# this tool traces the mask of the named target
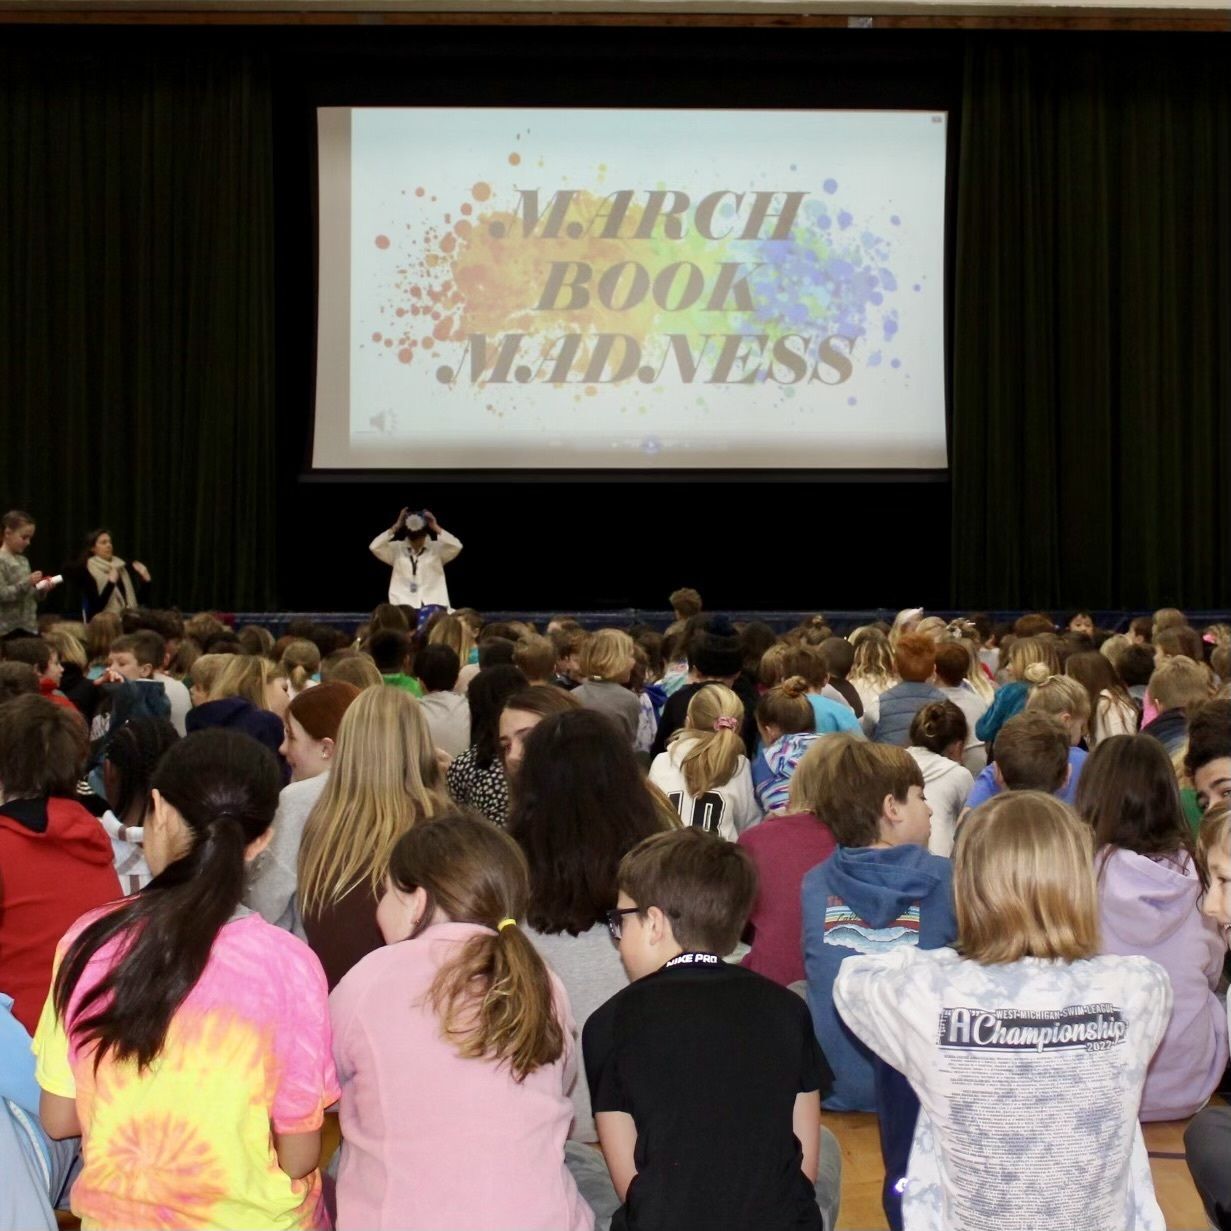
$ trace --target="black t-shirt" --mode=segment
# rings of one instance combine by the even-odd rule
[[[743,967],[720,963],[668,966],[624,988],[589,1017],[583,1032],[584,1059],[594,1112],[621,1111],[633,1117],[637,1131],[635,1158],[637,1173],[611,1225],[614,1231],[818,1231],[822,1224],[812,1185],[801,1171],[801,1147],[791,1128],[794,1104],[798,1093],[829,1090],[833,1077],[817,1045],[806,1003],[794,993]]]

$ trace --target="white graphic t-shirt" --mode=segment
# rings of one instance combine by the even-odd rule
[[[953,950],[904,948],[885,955],[850,957],[843,962],[833,992],[838,1011],[854,1033],[911,1082],[922,1104],[903,1193],[905,1231],[1165,1231],[1165,1221],[1155,1198],[1146,1150],[1137,1117],[1147,1068],[1172,1012],[1172,990],[1164,969],[1143,957],[1098,957],[1070,963],[1029,958],[1005,965],[984,965],[962,958]]]
[[[716,833],[730,841],[735,841],[742,832],[759,822],[765,814],[756,800],[749,763],[743,755],[739,756],[735,771],[727,782],[695,797],[689,793],[681,767],[685,751],[692,741],[682,738],[674,741],[669,748],[653,759],[648,779],[666,793],[679,814],[684,826],[692,826]]]

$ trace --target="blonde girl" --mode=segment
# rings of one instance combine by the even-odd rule
[[[471,624],[459,614],[449,614],[441,617],[432,624],[428,637],[428,645],[446,645],[456,653],[461,667],[454,691],[463,695],[468,689],[470,680],[479,672],[477,644]]]
[[[273,714],[282,722],[290,699],[287,675],[266,657],[250,655],[230,655],[214,680],[207,699],[213,701],[240,696],[256,708]]]
[[[691,697],[684,726],[672,735],[667,750],[656,757],[649,770],[649,780],[666,794],[678,812],[683,824],[717,833],[731,841],[761,819],[762,813],[754,794],[751,771],[740,733],[744,717],[744,705],[733,691],[722,684],[707,684]]]
[[[337,1229],[432,1231],[440,1227],[524,1228],[528,1231],[591,1231],[594,1219],[563,1161],[573,1105],[566,1092],[576,1073],[575,1029],[567,995],[518,924],[528,905],[529,880],[525,858],[510,836],[473,814],[451,812],[402,834],[392,852],[377,918],[386,946],[368,955],[343,979],[330,1000],[334,1053],[342,1088],[340,1115],[344,1141],[337,1183]]]
[[[976,736],[992,749],[996,735],[1007,720],[1023,710],[1031,688],[1046,678],[1060,673],[1059,663],[1053,644],[1047,635],[1014,639],[1009,649],[1007,663],[1004,670],[1006,681],[997,691],[992,704],[976,725]]]
[[[635,744],[641,719],[641,704],[636,694],[628,687],[636,662],[634,642],[626,632],[614,629],[602,629],[589,639],[582,651],[580,662],[583,681],[572,693],[581,706],[604,713],[613,720],[631,744]]]
[[[96,679],[101,676],[106,668],[112,642],[121,635],[122,627],[119,615],[114,612],[104,612],[91,617],[86,627],[86,646],[89,663],[87,678]]]
[[[983,1226],[991,1209],[1001,1231],[1080,1225],[1084,1231],[1163,1231],[1166,1225],[1153,1191],[1149,1162],[1137,1115],[1148,1066],[1172,1011],[1172,992],[1165,970],[1144,957],[1099,956],[1098,906],[1090,831],[1062,804],[1044,793],[1025,791],[1004,794],[975,811],[960,828],[952,857],[958,938],[956,948],[900,947],[888,953],[846,957],[835,982],[834,997],[839,1013],[856,1036],[909,1081],[920,1101],[920,1113],[902,1193],[903,1221],[910,1228]],[[1088,1124],[1099,1124],[1098,1152],[1091,1155]]]
[[[189,693],[194,706],[185,716],[185,728],[188,733],[215,728],[234,730],[252,736],[277,756],[285,781],[289,776],[289,771],[279,751],[283,740],[283,716],[288,701],[283,678],[280,688],[273,677],[274,665],[265,659],[238,655],[204,655],[193,664]]]
[[[1078,680],[1059,674],[1045,677],[1033,685],[1026,702],[1025,709],[1042,711],[1058,717],[1064,725],[1069,736],[1070,745],[1075,747],[1080,744],[1087,731],[1091,713],[1090,699],[1085,689]],[[1032,665],[1027,671],[1027,679],[1038,672],[1038,668]]]
[[[307,941],[322,960],[331,989],[352,966],[381,943],[375,910],[397,840],[418,822],[443,810],[446,798],[441,774],[431,743],[428,726],[417,700],[399,688],[365,688],[347,709],[338,727],[333,763],[327,785],[305,824],[298,865],[298,909]]]
[[[869,705],[875,707],[881,693],[899,683],[894,664],[892,648],[888,638],[877,629],[869,626],[854,631],[849,638],[855,649],[854,661],[847,678],[857,691],[863,704],[866,718]]]
[[[280,660],[280,665],[287,677],[290,695],[292,699],[317,682],[321,664],[321,655],[318,647],[311,641],[304,639],[296,639],[289,642],[283,650]]]

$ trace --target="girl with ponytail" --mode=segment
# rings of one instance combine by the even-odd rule
[[[591,1231],[593,1218],[564,1163],[564,1148],[573,1109],[567,1093],[576,1071],[575,1031],[567,996],[519,925],[530,897],[527,860],[511,837],[476,814],[451,810],[403,833],[392,852],[377,919],[387,944],[361,960],[340,982],[330,1000],[335,1059],[342,1084],[340,1112],[343,1143],[337,1187],[337,1230],[393,1228],[410,1231],[462,1226],[475,1231]]]
[[[756,716],[758,730],[763,747],[756,759],[752,772],[754,788],[762,810],[767,814],[783,810],[787,807],[791,778],[808,748],[819,738],[815,731],[815,713],[808,699],[808,683],[802,676],[791,676],[769,690],[758,702]]]
[[[740,733],[744,717],[744,705],[731,689],[721,684],[706,684],[690,698],[685,724],[671,737],[667,750],[656,757],[649,770],[649,780],[666,794],[679,813],[684,825],[715,832],[732,841],[761,819],[762,812],[754,794],[751,772]]]
[[[240,906],[246,865],[267,843],[282,778],[271,753],[243,734],[214,730],[191,735],[168,749],[153,774],[143,844],[153,878],[139,895],[82,917],[60,943],[54,979],[34,1040],[43,1126],[53,1139],[81,1135],[84,1167],[73,1188],[73,1212],[94,1227],[233,1228],[317,1228],[326,1226],[318,1167],[323,1110],[339,1096],[330,1049],[326,985],[321,967],[306,945]]]

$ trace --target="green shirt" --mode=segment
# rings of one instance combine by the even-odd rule
[[[383,674],[382,678],[385,684],[399,688],[410,693],[419,699],[424,695],[424,691],[417,678],[403,673],[394,673],[392,674]]]

